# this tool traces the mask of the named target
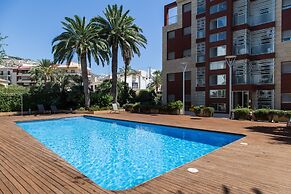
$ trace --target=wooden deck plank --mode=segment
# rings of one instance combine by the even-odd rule
[[[178,193],[176,194],[197,193],[274,193],[291,194],[291,156],[290,152],[291,148],[291,133],[283,134],[280,130],[281,124],[262,123],[235,121],[229,121],[225,119],[205,118],[193,118],[186,116],[175,116],[161,115],[157,116],[147,115],[138,115],[123,113],[118,115],[108,114],[99,115],[100,117],[133,120],[141,122],[153,123],[226,132],[233,132],[247,135],[244,139],[222,148],[201,158],[169,172],[134,188],[124,191],[109,191],[103,189],[88,179],[77,170],[61,158],[51,151],[46,148],[30,135],[15,125],[15,121],[20,120],[33,120],[65,117],[78,115],[61,115],[36,117],[32,116],[24,117],[0,117],[0,193],[92,193],[123,194],[128,193],[137,194]],[[187,172],[188,167],[194,167],[199,169],[199,173],[195,174]],[[242,146],[239,142],[248,142],[249,146]],[[276,129],[276,133],[270,133],[271,129]],[[264,132],[265,128],[269,132]]]

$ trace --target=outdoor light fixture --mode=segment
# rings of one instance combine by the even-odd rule
[[[232,68],[235,62],[236,58],[236,56],[226,56],[225,59],[226,62],[229,67],[229,117],[231,120],[232,116],[232,105],[233,107],[232,98]]]
[[[188,66],[188,63],[184,62],[181,64],[184,66],[183,71],[183,103],[182,114],[185,114],[185,76],[186,70]]]
[[[194,168],[188,168],[187,171],[191,173],[198,173],[200,171],[198,169]]]

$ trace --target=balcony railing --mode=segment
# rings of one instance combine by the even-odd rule
[[[246,24],[247,23],[247,19],[246,15],[234,15],[233,18],[233,24],[235,25],[239,25]]]
[[[248,54],[249,53],[249,49],[245,46],[247,45],[242,45],[238,46],[234,46],[233,51],[235,55],[241,55]]]
[[[169,17],[167,21],[167,25],[169,25],[176,24],[178,20],[178,16],[176,14],[175,16]]]
[[[205,30],[201,30],[197,31],[197,38],[204,38],[205,36]]]
[[[265,54],[269,53],[273,53],[274,51],[274,43],[267,43],[269,44],[265,44],[254,46],[251,47],[251,54],[254,55]]]
[[[197,63],[200,63],[205,62],[205,55],[200,55],[202,56],[197,56]]]
[[[251,17],[250,20],[250,25],[253,26],[262,24],[274,21],[275,17],[274,19],[274,13],[265,13],[267,14],[256,15]]]

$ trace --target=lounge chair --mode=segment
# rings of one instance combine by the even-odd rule
[[[37,105],[38,111],[38,113],[41,114],[46,114],[47,112],[45,109],[43,104],[39,104]]]
[[[56,106],[55,105],[51,105],[50,107],[51,109],[51,113],[54,114],[59,113],[60,112]]]
[[[120,113],[119,108],[118,110],[118,105],[115,103],[112,104],[112,109],[111,113]]]

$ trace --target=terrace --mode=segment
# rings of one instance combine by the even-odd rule
[[[16,126],[15,121],[19,121],[47,119],[81,115],[51,115],[35,117],[36,116],[14,117],[0,117],[0,142],[1,146],[0,159],[0,193],[105,193],[180,193],[287,193],[291,191],[291,166],[290,162],[291,158],[290,152],[291,142],[291,131],[286,129],[284,124],[267,123],[244,121],[231,121],[226,119],[210,118],[202,118],[187,116],[161,115],[146,115],[127,113],[119,114],[100,114],[96,117],[111,118],[175,126],[192,128],[215,131],[236,133],[246,135],[246,137],[222,148],[203,157],[182,166],[147,182],[132,189],[124,191],[110,191],[102,189],[57,155],[46,148],[39,142],[20,128]],[[191,174],[186,170],[191,167],[197,168],[199,172],[195,174]]]

